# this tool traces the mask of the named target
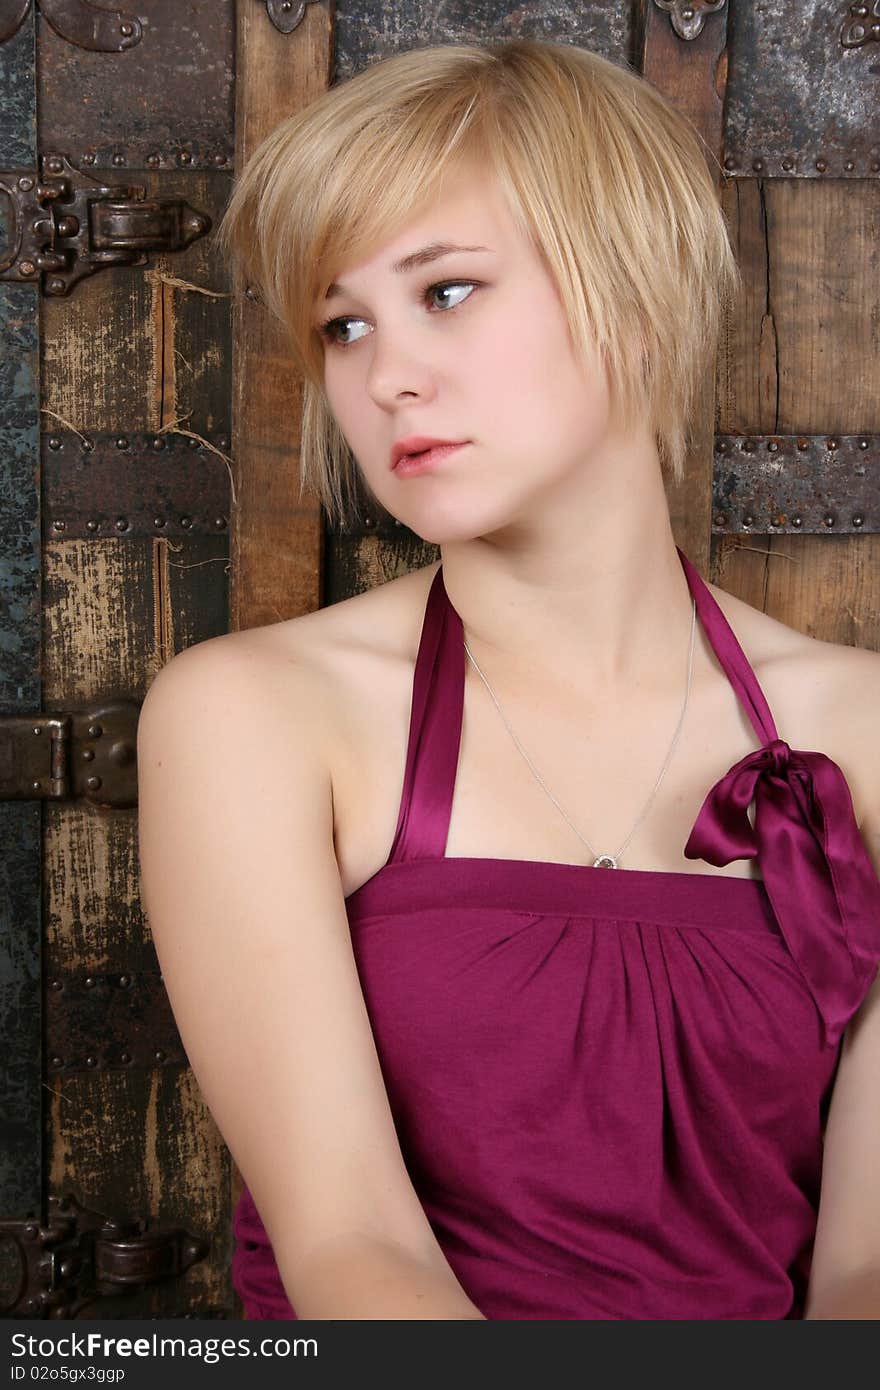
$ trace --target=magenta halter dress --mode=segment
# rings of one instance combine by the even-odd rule
[[[754,728],[759,745],[710,788],[684,849],[685,856],[718,865],[758,856],[763,880],[491,858],[444,858],[459,751],[465,675],[462,622],[445,592],[441,567],[429,591],[415,669],[405,776],[397,826],[388,862],[346,900],[353,947],[406,1167],[439,1243],[465,1292],[488,1319],[782,1319],[803,1317],[820,1191],[822,1136],[843,1030],[866,995],[880,963],[880,883],[858,828],[848,786],[840,767],[821,752],[795,751],[779,737],[764,695],[726,618],[691,562],[678,550],[703,628]],[[249,1318],[294,1318],[259,1213],[246,1187],[234,1214],[233,1281]],[[755,801],[754,831],[746,812]]]

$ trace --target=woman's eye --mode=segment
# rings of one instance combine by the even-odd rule
[[[461,288],[465,288],[469,290],[475,288],[475,282],[462,281],[458,282],[446,282],[428,287],[427,295],[432,296],[436,293],[446,293],[451,290],[456,290]],[[442,307],[450,307],[448,304]],[[458,300],[459,303],[464,301]]]
[[[357,338],[344,340],[337,336],[337,331],[350,332],[352,325],[362,324],[366,322],[354,316],[344,316],[329,320],[320,326],[319,333],[328,342],[336,346],[345,347],[358,340]],[[452,303],[439,304],[440,311],[455,307],[466,299],[478,282],[462,281],[451,281],[434,284],[425,289],[423,300],[431,300],[437,295],[447,296],[449,292],[463,289],[468,292],[461,298]]]
[[[322,337],[331,344],[338,346],[347,346],[349,341],[344,341],[336,336],[336,329],[348,331],[352,323],[363,323],[363,320],[352,318],[337,318],[328,321],[321,325],[319,331]]]

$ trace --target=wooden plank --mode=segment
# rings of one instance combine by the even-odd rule
[[[836,433],[880,431],[880,400],[876,387],[876,325],[880,317],[880,293],[876,273],[880,244],[880,188],[871,179],[838,181],[738,179],[727,184],[722,197],[746,285],[728,323],[717,378],[720,432]],[[749,535],[713,538],[711,580],[786,623],[821,639],[880,650],[880,534],[855,535]]]
[[[154,256],[145,268],[113,268],[81,283],[69,298],[42,302],[44,432],[160,430],[172,423],[215,437],[230,426],[230,288],[207,236],[176,256]],[[184,1276],[134,1296],[100,1300],[80,1316],[180,1316],[186,1310],[230,1309],[231,1230],[228,1207],[231,1158],[186,1066],[158,1065],[103,1072],[52,1072],[47,1083],[46,1151],[52,1195],[67,1193],[116,1217],[166,1222],[212,1237],[210,1254]],[[178,650],[228,630],[228,533],[209,536],[107,538],[50,542],[44,549],[44,704],[47,709],[80,708],[94,697],[115,694],[141,699],[158,671]],[[46,979],[81,978],[85,972],[158,972],[158,965],[139,897],[136,810],[105,812],[75,801],[44,807],[44,927]],[[149,176],[150,187],[164,196],[181,196],[218,222],[232,179],[227,171],[180,171]]]
[[[135,1295],[101,1299],[80,1317],[173,1316],[230,1306],[231,1227],[228,1206],[231,1159],[188,1067],[160,1065],[90,1073],[53,1071],[47,1083],[46,1153],[52,1194],[72,1193],[82,1202],[119,1218],[143,1218],[185,1228],[212,1238],[211,1253],[179,1279]],[[177,650],[227,630],[228,537],[222,535],[172,540],[142,538],[58,541],[45,546],[44,700],[47,708],[80,708],[95,696],[116,693],[142,698],[156,673]],[[47,981],[80,978],[87,972],[158,972],[158,963],[140,900],[136,809],[107,812],[81,802],[44,805],[44,968]]]
[[[317,497],[299,497],[298,453],[301,424],[301,384],[279,331],[262,306],[246,298],[244,284],[236,283],[233,304],[233,445],[237,499],[232,528],[232,578],[230,623],[233,630],[259,626],[313,610],[320,606],[324,518]],[[238,6],[236,153],[237,170],[272,127],[327,89],[330,79],[332,23],[328,6],[308,4],[302,20],[290,35],[281,34],[270,22],[263,5],[247,3]]]
[[[720,184],[723,129],[723,109],[726,74],[728,9],[705,15],[701,34],[687,41],[676,36],[671,15],[650,4],[646,13],[641,72],[694,125],[705,144],[710,169]],[[668,479],[666,489],[673,533],[677,543],[704,574],[708,569],[711,535],[712,476],[715,423],[715,380],[709,371],[695,413],[692,448],[687,453],[682,480]]]
[[[324,517],[317,497],[299,499],[299,447],[302,413],[302,387],[280,332],[259,304],[247,298],[237,273],[233,301],[233,452],[237,503],[232,513],[230,623],[233,630],[264,625],[321,607]],[[303,18],[291,35],[281,34],[269,21],[263,5],[247,2],[237,5],[236,84],[236,170],[277,123],[319,95],[330,85],[333,31],[333,4],[307,4]],[[236,1206],[244,1184],[242,1175],[233,1162],[231,1201]],[[243,1317],[240,1299],[235,1295],[235,1317]]]
[[[67,301],[47,301],[44,322],[44,423],[82,430],[164,429],[176,423],[201,435],[230,428],[229,288],[226,265],[215,260],[209,237],[194,243],[180,256],[154,256],[146,270],[119,268],[85,281]],[[180,1315],[182,1306],[201,1312],[229,1302],[231,1158],[187,1068],[53,1076],[48,1142],[54,1192],[68,1192],[115,1215],[166,1220],[213,1236],[211,1254],[180,1282],[148,1290],[136,1300],[108,1300],[87,1316]],[[228,538],[67,541],[46,547],[46,703],[63,709],[109,691],[142,697],[156,673],[179,649],[228,629]],[[45,885],[47,967],[55,978],[89,969],[137,973],[157,966],[139,899],[135,812],[103,813],[80,805],[47,808]],[[295,555],[295,538],[285,522],[285,499],[297,480],[270,451],[261,461],[282,484],[269,503],[258,477],[250,474],[244,510],[253,540],[248,552],[274,580],[284,543]],[[282,97],[290,90],[293,39],[277,34],[262,6],[241,6],[244,16],[274,48],[276,95],[268,100],[265,41],[260,44],[254,71],[255,108],[273,122],[284,114]],[[218,222],[230,185],[228,173],[165,171],[150,178],[151,188],[170,197],[178,193]],[[255,358],[254,372],[277,388],[269,400],[257,391],[258,419],[289,434],[299,426],[282,387],[276,348]],[[311,19],[299,50],[313,90],[317,38],[328,34],[326,13],[321,27]],[[305,606],[320,602],[318,566],[309,561]],[[320,554],[317,510],[306,528],[313,554]],[[187,1136],[185,1149],[166,1141],[175,1134]],[[277,526],[275,535],[263,534],[268,517]],[[270,619],[283,615],[270,603]]]

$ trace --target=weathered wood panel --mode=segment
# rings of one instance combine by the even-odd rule
[[[150,1225],[169,1229],[178,1225],[213,1243],[209,1259],[195,1263],[182,1277],[153,1285],[142,1294],[104,1297],[78,1313],[81,1320],[137,1317],[182,1318],[188,1311],[199,1317],[230,1315],[227,1271],[232,1255],[228,1202],[228,1153],[189,1068],[111,1070],[98,1074],[78,1073],[62,1080],[54,1076],[47,1085],[46,1119],[52,1138],[49,1166],[49,1190],[88,1194],[91,1207],[112,1217],[121,1213],[150,1215]]]
[[[180,419],[182,427],[201,434],[230,433],[231,417],[230,284],[226,262],[215,253],[213,230],[178,254],[151,256],[149,266],[108,269],[81,283],[67,299],[43,299],[42,344],[45,385],[43,428],[48,431],[64,422],[87,433],[88,429],[158,430]],[[169,171],[138,176],[157,197],[181,197],[211,218],[215,229],[229,195],[231,173]]]
[[[736,179],[727,185],[722,196],[745,280],[745,291],[730,317],[719,361],[717,384],[719,432],[834,434],[880,432],[880,394],[877,389],[880,311],[880,188],[875,180]],[[711,578],[786,623],[823,640],[880,650],[880,534],[855,535],[752,535],[717,537],[713,540]]]
[[[55,1099],[46,1119],[51,1192],[71,1192],[83,1203],[116,1216],[140,1216],[213,1236],[211,1254],[179,1280],[150,1288],[138,1297],[102,1300],[81,1317],[170,1316],[232,1305],[227,1273],[231,1253],[228,1209],[230,1158],[185,1064],[83,1073],[81,1058],[73,1057],[59,1070],[50,1067],[48,1086]],[[176,541],[139,539],[54,542],[46,547],[45,696],[48,707],[81,707],[97,695],[118,691],[141,699],[157,671],[177,650],[228,629],[226,535]],[[88,971],[138,975],[158,972],[158,964],[138,894],[137,810],[104,811],[80,802],[45,806],[44,878],[46,979],[76,984]]]
[[[139,6],[119,6],[130,19],[135,12],[143,27],[130,35],[130,46],[114,54],[95,50],[60,35],[42,13],[38,14],[40,128],[43,149],[63,148],[74,164],[113,172],[114,181],[127,170],[164,169],[182,164],[191,169],[232,165],[234,0],[181,4],[179,0],[140,0]],[[55,23],[63,18],[55,8]]]
[[[179,1226],[212,1239],[210,1254],[181,1277],[132,1296],[99,1300],[79,1317],[181,1316],[186,1312],[233,1311],[229,1206],[230,1157],[185,1063],[83,1070],[81,1057],[49,1070],[50,1104],[46,1124],[49,1191],[58,1197],[70,1191],[84,1204],[113,1216]],[[81,283],[69,298],[44,301],[42,359],[45,433],[162,431],[174,426],[214,440],[231,434],[230,291],[225,264],[214,255],[210,233],[178,255],[152,256],[149,266],[112,269]],[[44,564],[44,699],[47,708],[76,708],[109,693],[141,699],[158,671],[178,650],[228,630],[229,534],[56,540],[46,544]],[[159,968],[139,898],[136,810],[106,811],[79,802],[46,806],[44,847],[45,959],[47,978],[75,988],[87,971],[156,978]],[[231,173],[203,169],[138,176],[159,196],[183,198],[218,222],[229,192]]]
[[[234,302],[234,445],[237,497],[232,540],[233,578],[230,625],[237,629],[261,625],[313,610],[320,605],[323,546],[322,514],[317,498],[299,497],[298,453],[301,424],[301,384],[280,333],[261,305],[247,298],[245,285],[237,284]],[[329,82],[332,34],[330,9],[322,5],[308,4],[303,19],[289,36],[281,33],[268,21],[264,7],[247,3],[238,8],[236,135],[236,168],[240,168],[252,150],[275,125],[324,90]]]
[[[652,6],[647,10],[644,47],[638,69],[693,125],[703,141],[709,168],[717,184],[721,181],[724,100],[727,76],[726,53],[728,18],[726,10],[704,16],[701,31],[688,40],[681,40],[674,30],[670,15]],[[707,369],[699,399],[695,404],[692,441],[686,457],[681,480],[667,479],[666,491],[674,540],[703,573],[706,569],[709,551],[715,417],[715,373]]]
[[[236,498],[231,539],[232,575],[229,624],[235,629],[263,625],[313,610],[321,605],[324,538],[322,512],[317,498],[301,497],[298,458],[302,406],[301,385],[279,331],[260,305],[246,296],[246,285],[236,282],[233,303],[234,378],[233,441]],[[236,93],[236,168],[240,168],[257,144],[281,120],[310,101],[329,86],[333,35],[333,5],[309,4],[293,33],[284,35],[270,24],[263,6],[247,3],[238,6]],[[237,1204],[244,1181],[234,1165],[230,1201]],[[235,1295],[235,1316],[243,1316],[240,1301]]]

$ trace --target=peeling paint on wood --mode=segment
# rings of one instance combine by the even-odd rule
[[[0,165],[5,168],[36,169],[37,138],[36,133],[36,110],[35,20],[32,10],[14,34],[0,45],[0,90],[2,97],[0,104]]]

